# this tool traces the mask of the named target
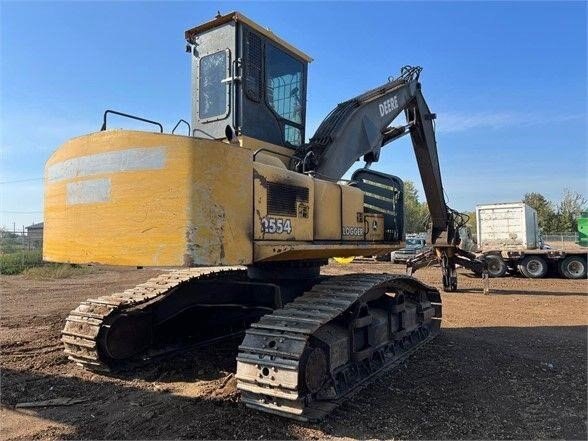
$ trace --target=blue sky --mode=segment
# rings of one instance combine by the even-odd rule
[[[190,119],[190,57],[184,53],[183,31],[222,12],[238,9],[315,58],[309,69],[307,125],[307,137],[337,103],[379,85],[406,63],[425,67],[420,80],[431,110],[437,113],[437,138],[445,188],[451,207],[471,211],[477,203],[520,200],[524,192],[537,191],[556,201],[565,187],[588,194],[587,170],[586,4],[557,2],[479,3],[376,2],[372,3],[328,2],[273,3],[269,2],[89,3],[30,3],[22,2],[0,2],[0,119],[0,226],[17,227],[42,220],[42,181],[44,162],[61,143],[72,137],[100,129],[102,111],[115,108],[164,122],[168,131],[179,118]],[[408,136],[387,146],[375,168],[421,184]]]

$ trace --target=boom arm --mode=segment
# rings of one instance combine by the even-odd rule
[[[314,171],[318,176],[336,180],[341,178],[354,162],[363,157],[367,164],[378,161],[381,147],[405,134],[410,133],[432,221],[431,242],[435,243],[445,232],[447,244],[454,240],[454,228],[451,214],[445,202],[433,124],[434,115],[430,111],[421,91],[421,85],[418,80],[422,67],[406,67],[402,68],[400,77],[394,79],[379,87],[338,105],[323,121],[310,141],[297,154],[299,171]],[[395,118],[404,110],[408,125],[397,127],[389,127]]]

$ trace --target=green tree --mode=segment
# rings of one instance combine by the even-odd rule
[[[551,202],[541,194],[536,192],[532,192],[530,193],[526,193],[523,198],[523,202],[535,209],[537,213],[538,227],[545,233],[553,232],[557,230],[557,218],[553,203]]]
[[[420,202],[419,199],[418,191],[412,181],[404,181],[404,203],[405,225],[405,233],[419,233],[427,230],[428,210],[426,203]]]
[[[22,238],[15,234],[3,228],[0,228],[0,254],[7,254],[16,252],[22,248]]]
[[[582,194],[572,191],[569,189],[564,189],[561,201],[558,203],[556,218],[557,216],[557,230],[561,232],[576,231],[577,229],[577,220],[580,216],[581,212],[586,210],[588,201]]]
[[[477,233],[477,221],[476,212],[474,211],[467,211],[463,213],[468,217],[467,225],[470,229],[472,236],[475,237]]]

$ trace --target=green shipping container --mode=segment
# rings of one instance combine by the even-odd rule
[[[581,213],[581,217],[578,220],[578,225],[577,227],[579,235],[579,244],[582,246],[588,246],[588,211],[586,211]]]

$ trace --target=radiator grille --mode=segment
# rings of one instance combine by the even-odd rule
[[[309,189],[305,187],[296,186],[280,183],[268,182],[267,193],[267,211],[268,215],[277,215],[295,217],[297,216],[297,204],[301,202],[308,203],[309,199]]]

